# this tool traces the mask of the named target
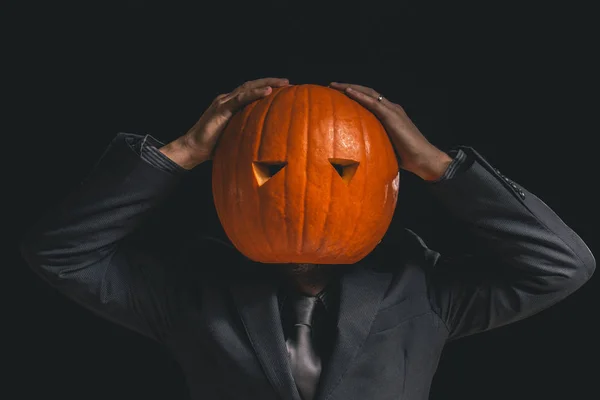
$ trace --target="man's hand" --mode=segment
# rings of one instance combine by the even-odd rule
[[[264,78],[245,83],[229,93],[218,95],[196,123],[187,133],[174,141],[162,147],[160,151],[184,168],[191,169],[203,162],[211,159],[215,147],[220,136],[234,113],[250,103],[270,94],[273,87],[281,87],[289,84],[288,79],[274,78]]]
[[[425,180],[434,182],[442,176],[452,161],[448,155],[430,143],[413,123],[400,105],[391,102],[384,97],[381,102],[377,99],[379,95],[374,89],[353,84],[331,82],[330,87],[342,91],[369,110],[380,120],[392,142],[400,160],[400,167],[415,174]]]

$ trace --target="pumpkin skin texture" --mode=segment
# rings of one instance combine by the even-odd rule
[[[399,172],[396,154],[383,126],[371,112],[339,91],[319,85],[306,84],[275,88],[271,94],[248,105],[233,116],[221,136],[213,157],[212,181],[213,197],[218,216],[226,234],[237,249],[250,260],[263,263],[351,264],[358,262],[374,249],[389,227],[396,207],[399,185]]]

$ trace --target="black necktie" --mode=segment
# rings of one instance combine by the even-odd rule
[[[291,334],[286,342],[287,347],[290,355],[292,372],[297,386],[303,400],[312,400],[314,396],[321,371],[321,360],[315,349],[312,328],[312,323],[314,316],[314,311],[317,305],[317,297],[299,296],[293,299],[292,307],[295,315],[294,325]]]

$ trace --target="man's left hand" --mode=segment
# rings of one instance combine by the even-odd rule
[[[441,178],[452,161],[450,156],[429,142],[409,118],[401,106],[391,102],[385,98],[378,100],[380,94],[373,89],[354,84],[331,82],[330,87],[341,91],[369,110],[380,120],[393,144],[400,161],[400,167],[417,175],[427,181],[435,181]]]

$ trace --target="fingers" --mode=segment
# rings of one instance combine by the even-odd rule
[[[224,94],[219,94],[214,100],[214,102],[217,102],[222,99],[229,95],[229,93],[222,93]]]
[[[274,78],[268,77],[270,78],[263,78],[251,81],[246,82],[238,88],[244,90],[259,88],[265,86],[280,87],[285,86],[289,84],[289,80],[285,78]]]
[[[245,90],[239,92],[230,100],[226,103],[227,107],[232,111],[236,111],[248,104],[252,103],[252,102],[270,94],[274,89],[269,86],[262,86],[256,88]]]
[[[333,88],[345,91],[346,88],[351,88],[360,92],[368,95],[372,97],[377,98],[379,95],[374,89],[367,87],[359,85],[353,84],[333,82],[329,83]]]
[[[235,89],[231,92],[226,94],[221,95],[215,99],[221,103],[225,103],[245,92],[263,88],[271,87],[281,87],[285,86],[289,84],[289,80],[285,78],[263,78],[256,80],[252,81],[248,81],[243,84]]]
[[[344,91],[349,97],[355,100],[375,114],[379,119],[383,120],[389,118],[393,113],[393,109],[385,105],[376,98],[357,90],[352,87],[346,87]]]
[[[356,91],[367,95],[376,99],[381,95],[378,92],[371,88],[359,85],[354,84],[331,82],[330,85],[332,88],[347,92],[346,90],[349,88]],[[393,109],[401,106],[391,102],[384,97],[380,102],[385,106]]]
[[[217,99],[215,104],[217,112],[229,118],[234,113],[252,102],[270,94],[274,89],[269,86],[264,86],[262,87],[230,93],[219,99]]]

